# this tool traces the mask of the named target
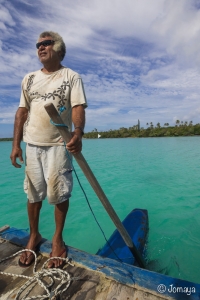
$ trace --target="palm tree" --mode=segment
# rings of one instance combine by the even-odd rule
[[[159,121],[157,124],[158,129],[159,128],[161,127]]]
[[[176,125],[179,125],[180,124],[180,120],[176,120]]]
[[[150,122],[150,127],[153,128],[153,122]]]
[[[189,126],[192,126],[193,125],[193,121],[190,121],[189,124]]]

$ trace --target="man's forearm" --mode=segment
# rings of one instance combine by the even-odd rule
[[[75,132],[77,131],[82,132],[82,136],[83,135],[85,124],[85,110],[83,106],[84,105],[79,105],[72,108],[72,121],[74,125],[75,131]]]
[[[28,110],[25,108],[18,108],[18,109],[15,116],[14,130],[13,143],[13,147],[20,147],[20,144],[22,140],[23,134],[23,127],[25,122],[26,122],[28,114]]]

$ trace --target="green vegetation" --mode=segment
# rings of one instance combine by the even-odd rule
[[[162,127],[160,123],[157,123],[155,127],[152,122],[146,124],[147,128],[146,129],[142,128],[139,128],[139,122],[138,124],[128,128],[122,127],[116,130],[109,129],[111,130],[108,131],[99,131],[95,128],[92,132],[88,132],[84,134],[84,138],[98,138],[98,134],[103,138],[124,138],[133,137],[131,138],[138,137],[161,137],[184,136],[189,136],[200,135],[200,125],[199,123],[194,125],[192,121],[188,122],[185,122],[177,120],[175,126],[169,126],[169,123],[165,123],[163,127]],[[12,138],[0,138],[0,141],[11,141],[14,139]]]
[[[165,123],[163,127],[162,127],[160,123],[157,123],[155,127],[152,122],[146,124],[148,128],[144,129],[145,128],[138,129],[138,125],[134,125],[133,127],[125,128],[123,127],[116,130],[103,131],[99,131],[95,128],[92,132],[89,132],[84,134],[84,138],[97,138],[99,133],[102,139],[103,138],[112,138],[145,137],[162,137],[185,136],[189,136],[200,135],[200,124],[193,125],[192,121],[188,122],[190,123],[177,120],[175,126],[169,126],[169,123]]]
[[[3,141],[13,141],[13,138],[0,138],[0,142]]]

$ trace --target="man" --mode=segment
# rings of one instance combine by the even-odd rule
[[[70,142],[65,146],[70,153],[77,154],[82,150],[82,138],[85,122],[85,108],[87,105],[83,85],[80,75],[70,69],[60,65],[66,53],[66,47],[60,35],[51,31],[41,33],[36,46],[39,59],[43,66],[41,70],[27,74],[22,81],[22,89],[19,107],[15,117],[13,147],[12,152],[10,157],[13,165],[17,168],[22,167],[16,161],[17,157],[23,164],[22,151],[20,144],[22,139],[27,143],[26,148],[26,174],[24,184],[24,189],[27,194],[28,201],[27,206],[30,230],[30,236],[26,248],[35,251],[42,238],[39,232],[39,216],[43,201],[47,195],[49,203],[55,205],[55,232],[52,239],[52,249],[51,256],[64,258],[67,255],[62,235],[72,189],[72,172],[70,160],[66,154],[66,150],[61,137],[56,127],[50,123],[50,119],[44,107],[48,103],[53,103],[57,110],[63,108],[61,118],[71,132],[71,124],[73,121],[74,129]],[[34,257],[30,250],[22,253],[19,260],[19,265],[23,267],[29,266],[34,261]],[[62,260],[54,259],[49,262],[49,267],[58,267],[62,264]]]

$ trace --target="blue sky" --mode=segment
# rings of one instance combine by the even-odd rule
[[[92,131],[95,127],[99,131],[134,126],[139,118],[142,128],[149,122],[174,125],[176,120],[199,123],[200,103],[200,0],[194,0],[102,0],[71,0],[39,0],[35,1],[29,0],[0,0],[0,77],[0,137],[12,137],[14,117],[19,102],[21,81],[25,74],[41,68],[36,53],[35,43],[41,31],[51,30],[57,32],[63,37],[67,47],[67,54],[63,62],[64,65],[80,73],[83,79],[89,106],[86,111],[87,122],[85,132]]]

